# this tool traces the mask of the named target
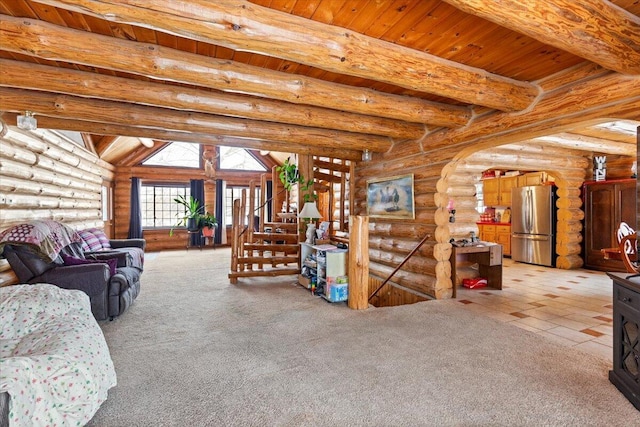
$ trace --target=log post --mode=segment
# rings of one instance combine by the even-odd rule
[[[349,274],[348,297],[348,304],[349,308],[357,310],[368,309],[368,298],[369,263],[368,228],[369,221],[368,216],[357,216],[351,215],[349,222],[350,235],[349,240]]]
[[[231,260],[231,272],[238,272],[238,249],[239,243],[238,239],[240,218],[240,201],[237,199],[233,201],[232,225]],[[230,284],[237,284],[238,280],[237,277],[230,277]]]

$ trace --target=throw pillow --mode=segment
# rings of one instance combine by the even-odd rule
[[[91,251],[98,251],[102,249],[102,245],[99,240],[97,236],[88,230],[79,230],[78,233],[83,241],[82,247],[84,252]]]
[[[106,235],[103,230],[96,228],[91,228],[86,230],[93,234],[98,238],[103,250],[104,249],[106,250],[111,249],[111,246],[109,238]]]
[[[109,268],[111,277],[116,274],[117,264],[117,259],[114,258],[112,259],[96,260],[79,258],[71,256],[65,255],[63,253],[62,257],[65,265],[77,265],[99,263],[106,264]]]

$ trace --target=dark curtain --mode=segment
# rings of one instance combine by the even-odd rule
[[[130,209],[130,218],[128,234],[128,238],[143,238],[141,207],[140,197],[141,187],[141,182],[140,178],[134,177],[131,180],[131,191],[130,198],[131,202]]]
[[[200,213],[202,214],[206,213],[205,210],[204,184],[204,180],[195,180],[191,179],[190,182],[190,193],[192,197],[200,202],[200,206],[204,207]],[[193,233],[190,238],[191,238],[190,246],[201,246],[204,240],[201,233]]]
[[[267,181],[266,195],[267,203],[267,217],[266,222],[272,222],[272,211],[273,199],[272,201],[273,194],[273,190],[272,181]]]
[[[225,228],[223,220],[223,201],[224,197],[223,190],[223,180],[217,178],[216,183],[216,201],[215,205],[216,207],[215,212],[215,216],[218,222],[218,226],[215,231],[214,240],[215,244],[222,244],[222,233],[224,228]]]

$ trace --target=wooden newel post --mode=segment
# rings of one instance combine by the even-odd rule
[[[369,250],[368,227],[369,221],[368,216],[350,216],[349,221],[349,271],[348,304],[349,308],[357,310],[367,309],[369,305],[368,299],[369,265]]]

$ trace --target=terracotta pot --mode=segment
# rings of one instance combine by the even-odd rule
[[[208,227],[204,227],[202,230],[202,236],[205,237],[213,237],[215,229],[213,228]]]

